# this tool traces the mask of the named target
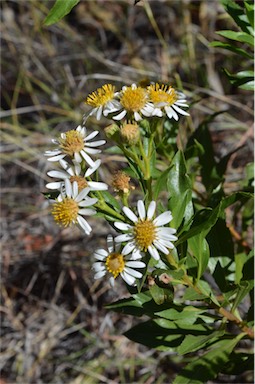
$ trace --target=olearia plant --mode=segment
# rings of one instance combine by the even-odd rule
[[[126,332],[126,336],[135,341],[151,347],[186,355],[188,363],[175,379],[174,383],[202,383],[215,378],[221,372],[231,373],[242,364],[249,370],[252,365],[251,343],[245,353],[240,347],[242,340],[253,340],[251,301],[253,285],[253,255],[248,245],[241,241],[235,243],[231,230],[231,223],[227,222],[225,210],[235,203],[239,209],[252,202],[250,189],[241,190],[230,195],[225,194],[223,184],[228,155],[216,163],[206,123],[201,124],[188,140],[185,149],[178,149],[176,137],[181,128],[181,120],[189,118],[187,97],[168,84],[151,83],[147,85],[132,84],[117,91],[114,85],[106,84],[86,97],[86,103],[90,108],[84,117],[83,125],[61,134],[54,144],[58,147],[45,153],[49,162],[56,163],[56,168],[47,173],[54,180],[47,184],[54,219],[61,226],[78,225],[88,236],[93,230],[85,218],[93,215],[109,223],[109,233],[105,248],[95,249],[92,267],[95,279],[107,279],[114,290],[122,277],[131,296],[109,305],[109,309],[136,316],[148,315],[148,320]],[[101,167],[101,161],[97,158],[106,140],[94,140],[99,131],[86,132],[92,115],[99,121],[102,117],[109,119],[110,123],[104,130],[106,139],[115,144],[105,150],[109,153],[121,153],[127,165],[115,173],[109,185],[98,180],[97,170]],[[199,189],[198,177],[201,181]]]

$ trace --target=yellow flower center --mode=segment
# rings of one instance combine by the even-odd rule
[[[60,225],[64,226],[65,227],[69,226],[73,223],[76,223],[79,209],[77,202],[71,198],[65,198],[63,201],[55,203],[53,206],[52,213],[53,216],[55,221]]]
[[[106,103],[114,98],[115,88],[116,87],[110,84],[106,84],[101,87],[103,88],[99,88],[88,96],[85,103],[95,108],[100,106],[104,106]]]
[[[65,133],[65,138],[61,138],[59,139],[60,147],[63,151],[63,152],[72,157],[73,157],[74,153],[79,152],[84,148],[84,141],[83,137],[80,132],[79,132],[75,130],[71,130]]]
[[[153,242],[156,238],[156,228],[152,221],[150,220],[143,220],[145,221],[138,220],[134,227],[134,236],[137,244],[142,251],[147,251],[148,248]]]
[[[86,188],[87,186],[88,188],[88,183],[85,178],[81,176],[78,176],[74,175],[76,176],[72,176],[70,177],[70,181],[72,184],[75,180],[77,182],[78,186],[78,190],[79,192]]]
[[[164,85],[160,85],[157,83],[153,85],[150,85],[148,88],[150,100],[155,104],[160,103],[166,103],[170,105],[174,104],[178,99],[177,93],[176,93],[175,89],[170,86]]]
[[[131,88],[133,87],[127,87],[123,92],[120,101],[125,110],[131,112],[136,112],[141,110],[145,105],[147,101],[147,93],[145,89],[140,87],[138,87],[134,89]]]
[[[118,253],[110,253],[106,259],[106,267],[107,269],[113,276],[115,278],[124,270],[125,264],[123,255]]]

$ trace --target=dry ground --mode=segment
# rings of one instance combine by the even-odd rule
[[[83,102],[87,94],[106,82],[114,82],[118,87],[145,78],[169,81],[184,88],[190,102],[195,103],[191,111],[191,119],[185,132],[192,130],[206,115],[222,109],[228,110],[211,127],[217,156],[223,155],[243,143],[243,148],[231,158],[226,179],[226,191],[237,190],[245,176],[245,165],[253,160],[253,140],[252,136],[253,106],[250,93],[232,88],[220,70],[223,65],[233,72],[239,64],[233,55],[207,47],[208,43],[216,38],[215,30],[226,29],[232,25],[217,0],[205,1],[168,1],[164,0],[141,2],[134,7],[132,0],[112,1],[94,0],[82,1],[64,21],[47,28],[42,26],[42,22],[53,1],[14,0],[1,2],[2,72],[1,82],[2,92],[1,196],[2,254],[1,317],[2,323],[1,346],[1,359],[2,383],[70,383],[74,384],[89,383],[170,383],[183,362],[169,353],[161,353],[132,343],[121,334],[136,322],[131,318],[105,310],[104,305],[125,296],[125,287],[120,282],[114,292],[105,282],[94,282],[91,271],[92,253],[103,241],[109,229],[103,222],[91,220],[95,228],[92,235],[85,238],[78,229],[59,229],[49,215],[48,207],[41,192],[45,190],[47,164],[42,152],[50,147],[50,140],[63,130],[74,128],[81,123],[85,107]],[[105,167],[101,177],[106,181],[121,159],[116,158],[111,164],[109,155],[102,155]],[[251,382],[248,375],[235,378],[220,377],[220,382]],[[92,128],[102,128],[107,123],[91,121]]]

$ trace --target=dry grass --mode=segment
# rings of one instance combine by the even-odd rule
[[[120,284],[115,292],[103,283],[94,282],[91,272],[91,253],[104,239],[108,229],[103,222],[93,222],[96,229],[88,239],[77,230],[61,230],[53,223],[41,191],[45,191],[47,164],[42,152],[50,147],[50,140],[60,131],[76,127],[81,122],[85,107],[83,101],[88,93],[108,81],[119,86],[146,78],[172,82],[185,89],[190,101],[195,102],[190,120],[183,127],[183,140],[207,114],[218,110],[227,109],[211,126],[217,153],[221,156],[241,143],[245,146],[231,159],[225,187],[233,191],[244,178],[244,166],[251,161],[253,148],[251,127],[253,119],[252,103],[249,94],[232,89],[220,71],[222,65],[227,66],[231,73],[237,64],[229,54],[208,48],[208,43],[216,38],[215,31],[231,25],[217,1],[142,1],[134,7],[133,0],[106,1],[94,0],[82,1],[64,21],[47,28],[42,26],[42,21],[53,2],[43,1],[1,1],[2,11],[2,79],[1,165],[2,195],[2,295],[1,312],[2,316],[1,365],[3,383],[140,383],[152,384],[169,383],[179,368],[180,359],[168,353],[160,353],[132,343],[120,335],[135,322],[132,318],[106,311],[104,305],[125,295],[125,287]],[[109,165],[102,176],[106,180],[109,173]],[[99,125],[92,121],[92,129]],[[103,160],[107,165],[109,159],[105,156]],[[99,122],[102,128],[106,122]]]

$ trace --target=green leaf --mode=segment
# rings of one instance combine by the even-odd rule
[[[172,321],[161,318],[156,320],[151,320],[138,324],[123,334],[131,340],[136,342],[147,346],[151,348],[156,348],[160,350],[171,351],[176,351],[177,347],[181,344],[185,337],[190,334],[195,335],[206,335],[213,330],[207,326],[200,324],[195,324],[191,325],[187,324],[182,324],[181,326]]]
[[[250,25],[247,17],[244,11],[244,8],[239,5],[236,1],[230,0],[221,0],[221,2],[225,9],[232,18],[241,29],[241,30],[246,32],[249,33],[250,31],[249,29]]]
[[[199,316],[201,314],[207,311],[205,310],[207,309],[199,309],[192,306],[186,306],[180,311],[174,308],[171,308],[157,312],[155,312],[155,315],[169,320],[175,321],[176,323],[177,324],[181,326],[181,324],[194,324]]]
[[[233,45],[228,43],[225,43],[217,41],[214,41],[209,44],[209,45],[213,47],[217,47],[221,48],[234,52],[234,53],[245,57],[251,59],[253,59],[253,57],[252,55],[248,53],[244,50]]]
[[[232,339],[221,340],[214,344],[212,349],[205,353],[205,354],[194,359],[187,365],[175,379],[172,384],[203,384],[210,380],[215,379],[230,359],[230,355],[236,345],[245,334],[241,334],[236,337]]]
[[[107,191],[100,191],[100,193],[104,198],[105,202],[106,202],[110,205],[115,208],[118,213],[119,211],[120,213],[121,209],[119,201],[116,201],[118,200],[114,198],[112,194],[111,194]]]
[[[246,14],[250,24],[253,29],[254,29],[254,5],[253,0],[251,4],[249,1],[244,1],[244,3],[246,10]]]
[[[254,90],[254,72],[252,71],[243,71],[239,72],[235,75],[231,74],[225,69],[223,69],[224,72],[228,78],[231,84],[232,84],[237,87],[248,90]]]
[[[173,291],[173,287],[165,288],[160,287],[156,284],[153,285],[149,288],[151,295],[156,304],[160,305],[160,304],[172,302],[173,300],[174,293]]]
[[[60,20],[69,13],[72,9],[72,8],[78,4],[80,0],[56,0],[55,4],[54,5],[50,10],[47,16],[44,21],[44,25],[48,26],[53,24],[59,21]]]
[[[223,336],[225,332],[224,330],[220,331],[216,331],[204,336],[205,335],[197,336],[191,335],[187,335],[181,344],[177,349],[178,354],[184,354],[196,351],[208,346],[209,343],[212,344]]]
[[[203,300],[207,297],[208,297],[207,295],[200,293],[197,292],[194,288],[190,287],[188,287],[185,291],[185,292],[182,298],[183,301],[187,301],[185,300],[192,301]]]
[[[158,196],[160,192],[166,190],[167,179],[168,177],[169,171],[171,168],[171,166],[165,170],[157,179],[153,188],[153,195],[155,200],[157,200]]]
[[[209,247],[207,242],[205,238],[206,234],[206,231],[202,231],[202,232],[195,236],[194,236],[188,240],[188,246],[191,251],[193,255],[196,259],[198,264],[197,273],[197,279],[199,280],[207,267],[210,255]]]
[[[178,229],[182,222],[186,223],[192,216],[193,214],[192,195],[191,184],[187,171],[184,156],[182,151],[178,151],[175,156],[172,162],[171,167],[168,174],[167,183],[167,187],[170,197],[169,203],[169,207],[173,215],[173,219],[171,223],[174,228]]]
[[[237,32],[229,30],[225,30],[223,31],[217,31],[216,33],[226,38],[244,43],[246,43],[252,46],[254,46],[254,38],[250,34],[242,32]]]

